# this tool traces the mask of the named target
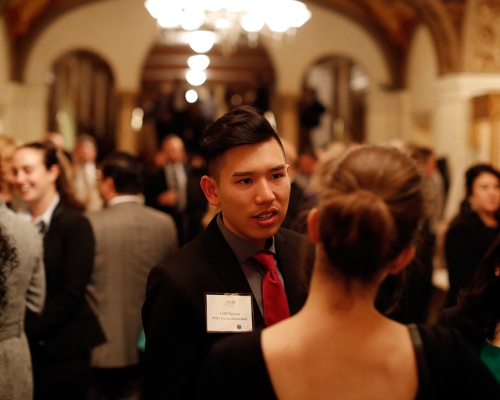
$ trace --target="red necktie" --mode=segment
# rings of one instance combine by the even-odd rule
[[[254,255],[253,258],[266,269],[262,281],[262,291],[264,318],[266,326],[270,326],[290,316],[288,304],[284,289],[277,272],[273,254],[268,252],[259,252]]]

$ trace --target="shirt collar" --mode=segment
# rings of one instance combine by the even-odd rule
[[[44,223],[44,232],[48,231],[53,214],[56,208],[60,201],[60,197],[58,193],[54,198],[51,203],[45,211],[45,212],[33,220],[33,215],[28,211],[23,211],[19,212],[19,215],[30,222],[34,225],[39,224],[42,220]]]
[[[118,195],[108,201],[107,206],[112,206],[118,204],[129,202],[142,203],[142,201],[141,196],[137,195]]]
[[[226,227],[223,221],[222,212],[219,212],[216,221],[219,228],[223,236],[233,251],[237,258],[240,264],[258,252],[263,250],[263,249],[243,239],[232,232]],[[275,254],[275,245],[274,236],[267,239],[266,242],[266,250]]]

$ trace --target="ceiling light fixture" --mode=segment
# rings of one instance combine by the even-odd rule
[[[297,29],[307,22],[312,14],[305,4],[297,0],[146,0],[144,4],[151,15],[156,19],[159,26],[167,31],[186,31],[195,34],[202,31],[212,33],[213,44],[197,50],[190,38],[190,45],[196,52],[203,53],[210,50],[216,40],[221,46],[224,53],[229,53],[235,50],[240,36],[246,36],[250,46],[256,46],[259,35],[269,36],[276,41],[280,41],[284,35],[294,36]]]

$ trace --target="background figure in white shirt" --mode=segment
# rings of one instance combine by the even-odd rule
[[[77,137],[73,154],[73,181],[76,197],[85,206],[85,210],[89,212],[101,210],[103,205],[96,183],[97,173],[96,161],[97,157],[97,147],[95,139],[91,136],[87,134],[82,134]]]
[[[187,157],[183,140],[178,136],[172,134],[165,137],[162,143],[162,156],[164,163],[149,179],[145,192],[146,204],[172,216],[176,224],[179,242],[181,246],[193,239],[201,230],[201,220],[207,209],[207,202],[200,186],[200,180],[205,172],[204,166],[195,167],[186,163]]]

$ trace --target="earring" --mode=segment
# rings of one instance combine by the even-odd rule
[[[498,265],[495,269],[494,273],[496,277],[500,276],[500,268]]]

